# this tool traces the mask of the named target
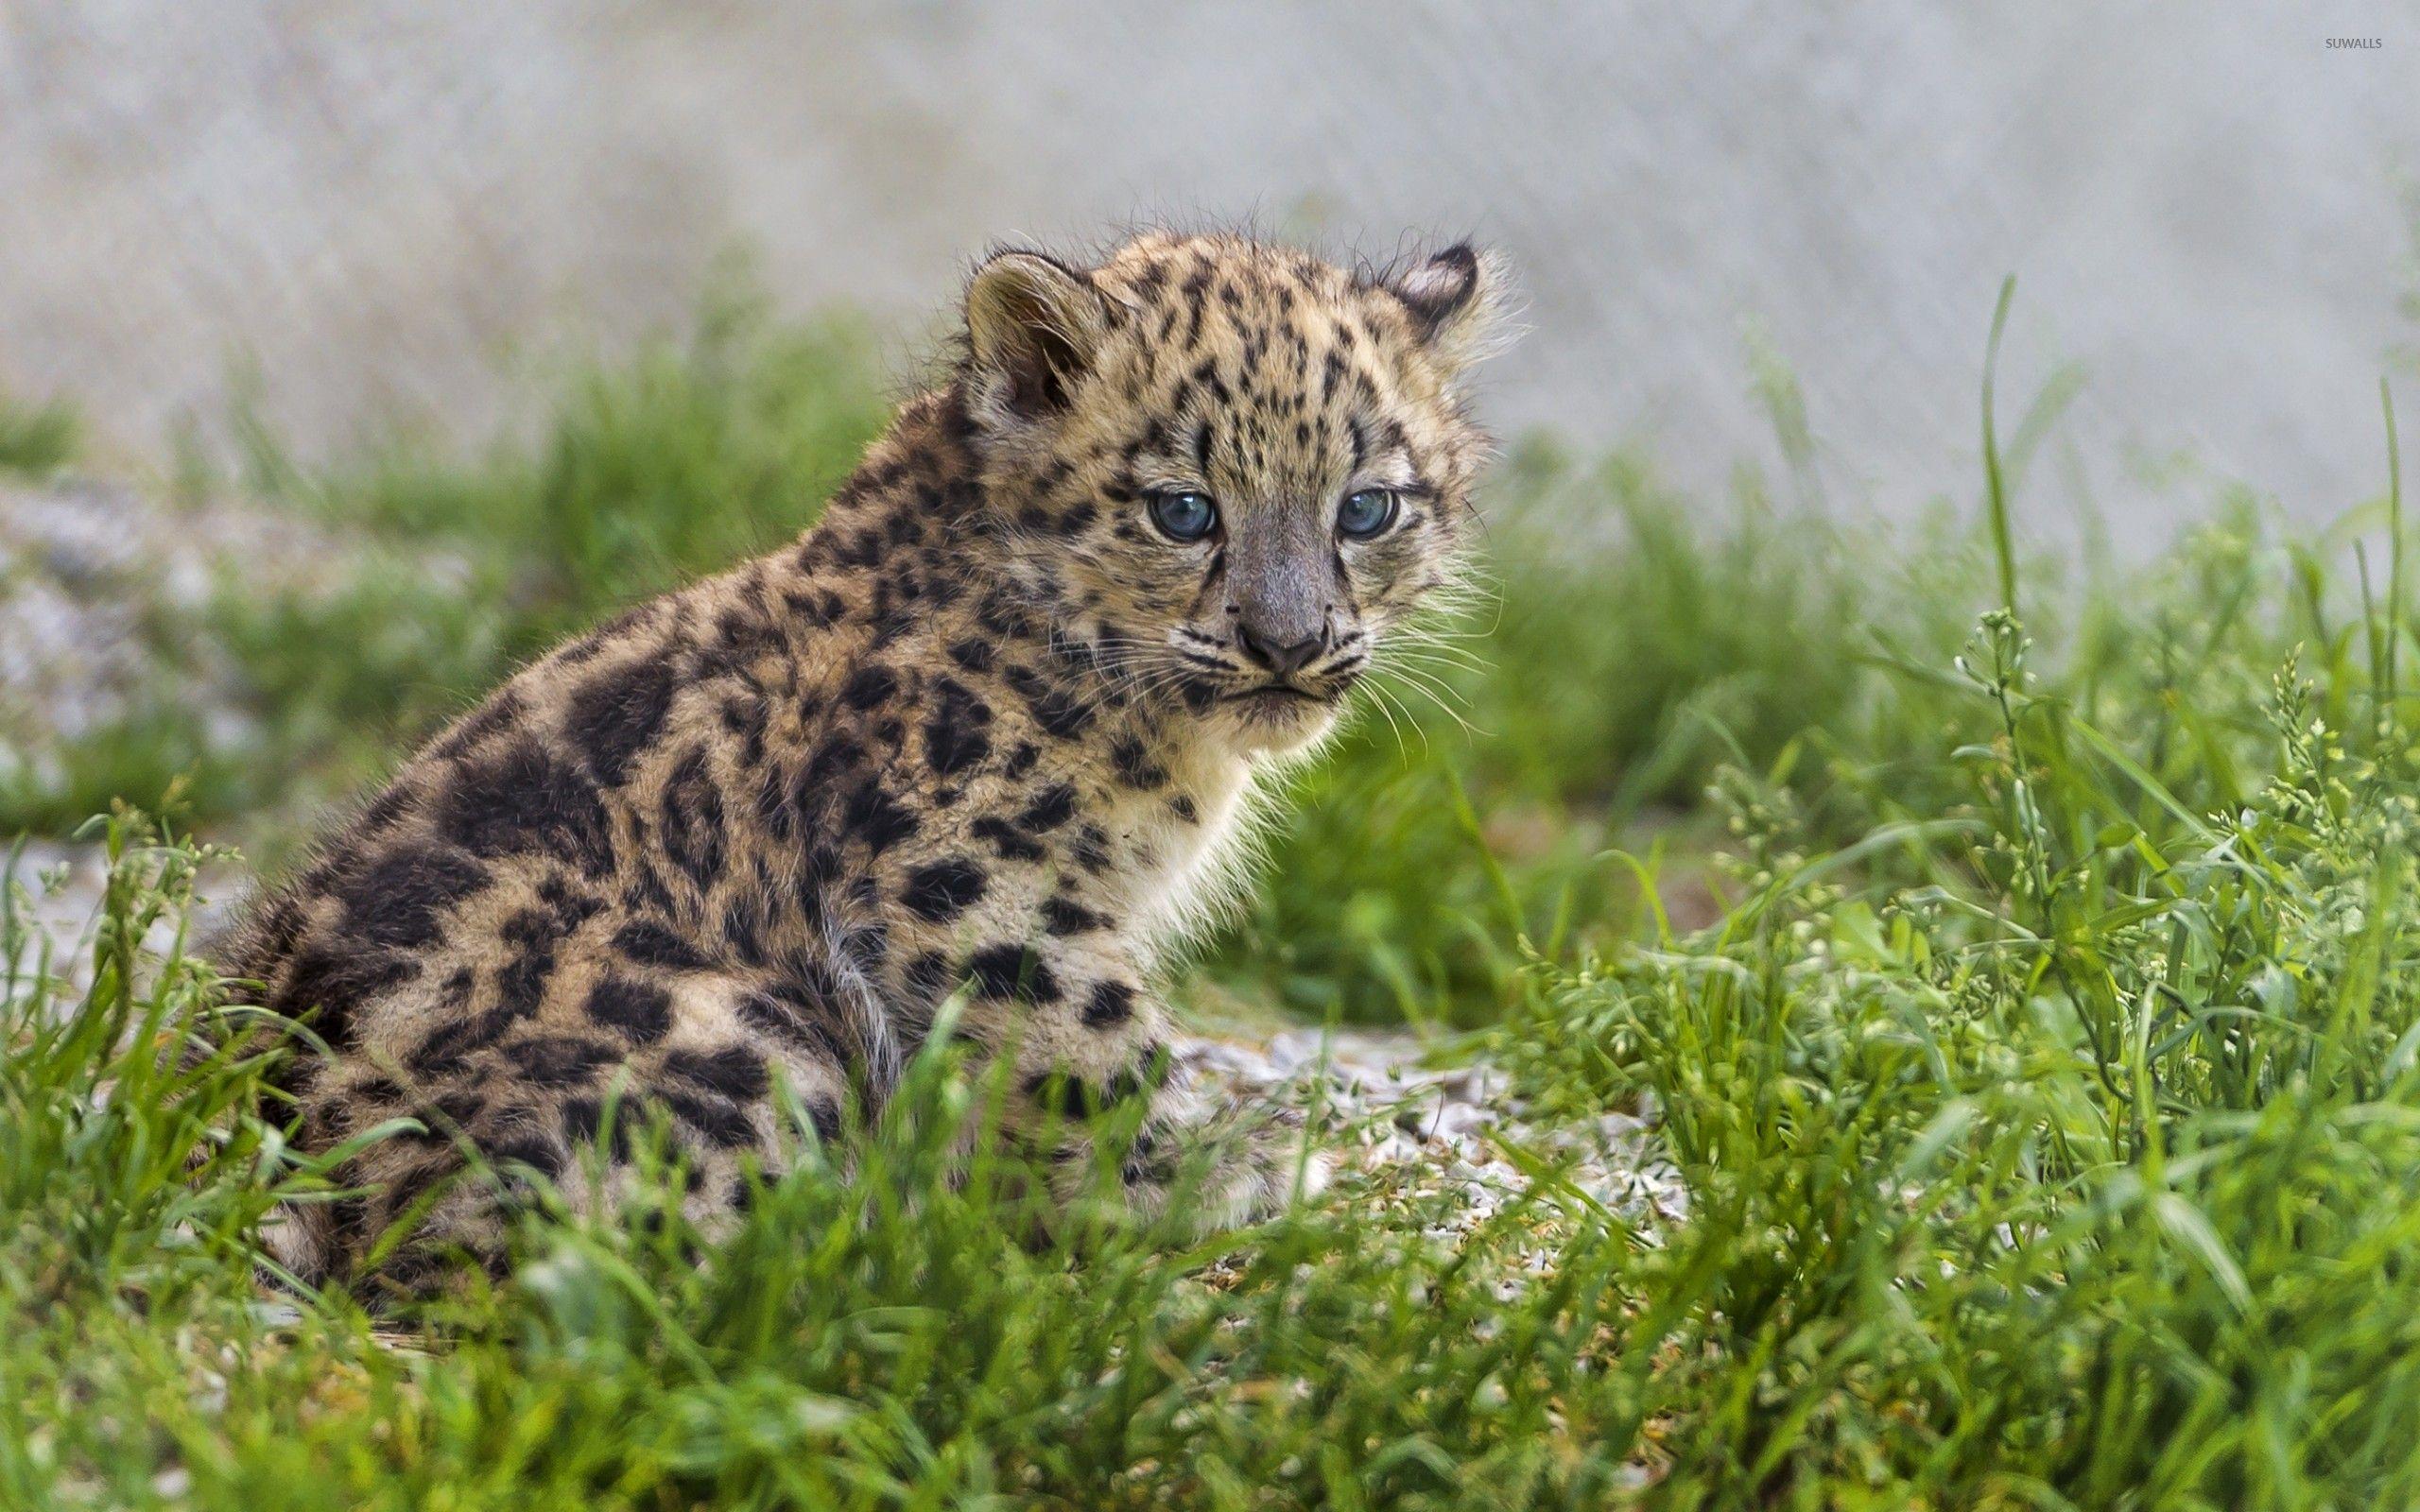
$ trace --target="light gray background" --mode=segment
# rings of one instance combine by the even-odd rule
[[[1493,408],[1509,429],[1549,424],[1583,447],[1644,439],[1680,482],[1718,489],[1737,457],[1771,454],[1750,385],[1743,324],[1755,321],[1805,382],[1835,490],[1900,512],[1941,491],[1971,497],[1981,343],[2001,274],[2021,276],[2003,388],[2013,404],[2063,361],[2089,373],[2064,432],[2121,540],[2147,541],[2208,490],[2138,485],[2144,459],[2187,455],[2322,520],[2382,487],[2377,377],[2412,369],[2413,178],[2420,173],[2420,7],[2279,0],[2180,3],[1342,4],[1277,0],[1216,6],[625,4],[590,0],[0,0],[0,386],[76,395],[124,458],[159,460],[182,416],[216,422],[248,366],[273,423],[322,455],[400,409],[475,438],[493,430],[528,353],[677,323],[715,252],[744,240],[785,304],[850,301],[876,316],[905,373],[971,255],[994,238],[1081,245],[1120,222],[1243,217],[1384,256],[1413,233],[1477,233],[1508,249],[1525,274],[1529,335],[1495,369]],[[2073,483],[2040,469],[2032,527],[2060,533]],[[2377,49],[2328,49],[2329,36],[2378,38]]]

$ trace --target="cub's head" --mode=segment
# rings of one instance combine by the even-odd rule
[[[1012,583],[1053,620],[1062,647],[1138,695],[1181,706],[1237,751],[1288,749],[1317,738],[1423,597],[1453,581],[1474,525],[1468,490],[1489,443],[1466,411],[1457,384],[1484,347],[1503,293],[1495,262],[1459,244],[1391,276],[1356,274],[1293,250],[1235,238],[1149,235],[1126,244],[1099,266],[1080,267],[1022,250],[995,254],[976,272],[967,294],[967,357],[959,377]]]

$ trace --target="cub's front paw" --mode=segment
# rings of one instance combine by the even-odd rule
[[[1170,1216],[1194,1232],[1206,1233],[1271,1217],[1296,1199],[1323,1192],[1333,1174],[1332,1157],[1311,1142],[1300,1110],[1266,1102],[1219,1106],[1198,1118],[1174,1126],[1149,1125],[1129,1154],[1121,1172],[1131,1203],[1141,1211]]]

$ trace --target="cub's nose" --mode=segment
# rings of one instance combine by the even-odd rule
[[[1278,676],[1288,676],[1307,664],[1326,647],[1328,639],[1325,631],[1286,643],[1257,632],[1248,625],[1238,625],[1236,630],[1239,646],[1248,660]]]

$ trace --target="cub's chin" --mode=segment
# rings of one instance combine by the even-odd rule
[[[1337,701],[1292,691],[1263,690],[1220,698],[1208,717],[1212,735],[1229,748],[1241,755],[1284,755],[1309,751],[1335,729],[1339,712]]]

